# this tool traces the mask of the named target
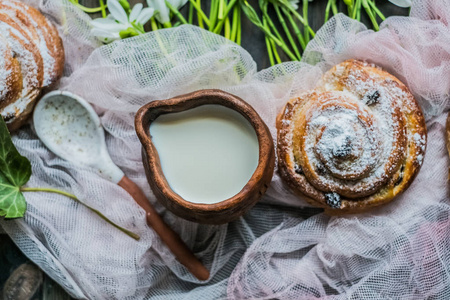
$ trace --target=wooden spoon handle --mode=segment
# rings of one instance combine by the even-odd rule
[[[167,246],[175,256],[179,262],[185,266],[195,277],[201,280],[207,280],[209,277],[209,272],[205,267],[195,256],[181,239],[178,234],[171,229],[162,219],[150,203],[140,188],[132,181],[128,177],[124,176],[118,184],[120,186],[128,192],[134,199],[146,212],[147,220],[147,224],[154,229],[161,239]]]

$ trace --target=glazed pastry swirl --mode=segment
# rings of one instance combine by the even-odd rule
[[[426,132],[424,120],[420,109],[412,96],[403,85],[394,77],[374,66],[353,60],[342,63],[326,73],[316,89],[290,100],[278,120],[278,140],[279,170],[283,178],[296,190],[308,196],[311,203],[329,209],[338,209],[342,211],[355,211],[370,206],[378,205],[391,200],[397,194],[407,187],[417,172],[422,162],[425,150]]]

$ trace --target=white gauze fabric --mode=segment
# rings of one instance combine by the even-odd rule
[[[65,77],[61,81],[60,88],[80,95],[95,106],[105,128],[108,148],[114,162],[141,187],[157,210],[211,271],[211,279],[200,283],[180,265],[145,222],[143,211],[123,189],[99,177],[93,170],[59,159],[41,143],[29,125],[12,137],[20,152],[32,161],[33,174],[27,186],[60,188],[74,194],[82,201],[99,210],[116,223],[140,235],[141,241],[134,241],[79,204],[58,194],[26,193],[28,208],[25,218],[11,221],[0,220],[0,224],[25,254],[76,298],[99,299],[309,299],[314,297],[328,299],[445,299],[450,298],[450,255],[448,251],[450,231],[450,209],[447,184],[448,158],[445,147],[445,111],[449,109],[450,61],[449,0],[413,2],[411,17],[388,17],[377,34],[343,15],[334,16],[319,32],[305,51],[303,63],[286,63],[258,72],[255,63],[245,50],[219,36],[192,26],[167,29],[102,46],[89,37],[89,17],[76,9],[65,0],[29,0],[57,23],[66,51]],[[288,99],[305,90],[312,89],[325,71],[334,65],[348,58],[364,59],[382,66],[406,83],[424,109],[428,127],[428,149],[421,172],[408,190],[394,202],[365,214],[342,217],[328,217],[292,193],[275,172],[271,186],[259,204],[235,222],[219,226],[199,225],[174,216],[157,202],[146,181],[141,158],[141,146],[134,130],[134,113],[146,103],[205,88],[219,88],[240,96],[254,107],[269,127],[276,144],[275,118]]]

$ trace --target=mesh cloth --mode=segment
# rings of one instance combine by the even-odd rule
[[[450,0],[414,1],[410,17],[390,17],[382,24],[380,32],[374,33],[360,23],[339,15],[330,20],[317,34],[306,50],[303,61],[286,63],[258,72],[255,63],[245,50],[221,37],[192,26],[186,26],[155,32],[103,46],[89,37],[88,16],[74,8],[65,0],[35,0],[30,2],[57,22],[66,50],[66,69],[60,88],[82,96],[95,106],[105,128],[108,148],[115,163],[140,186],[163,217],[212,272],[208,282],[199,282],[180,265],[146,224],[143,211],[124,190],[98,176],[93,170],[62,160],[47,150],[28,125],[12,138],[20,152],[31,160],[33,174],[27,186],[60,188],[72,193],[89,205],[103,212],[108,218],[141,236],[139,243],[118,231],[83,206],[63,196],[43,193],[25,193],[29,208],[23,220],[0,220],[0,225],[12,238],[22,251],[75,298],[98,299],[310,299],[314,297],[331,299],[450,299],[450,206],[448,202],[448,158],[445,147],[445,111],[449,109],[450,67]],[[200,225],[180,219],[164,209],[155,199],[148,186],[141,161],[141,146],[134,130],[134,114],[141,105],[153,100],[162,99],[204,88],[219,88],[242,97],[254,107],[268,125],[275,140],[275,116],[290,97],[313,87],[324,72],[335,64],[350,58],[365,59],[384,67],[408,85],[424,109],[429,133],[427,154],[421,171],[409,190],[389,205],[374,209],[369,213],[343,217],[329,217],[292,194],[275,172],[271,186],[264,198],[244,216],[234,222],[219,226]]]

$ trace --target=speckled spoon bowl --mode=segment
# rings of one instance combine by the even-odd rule
[[[175,232],[167,226],[150,203],[140,188],[126,176],[112,161],[107,150],[104,133],[100,120],[91,105],[83,99],[71,93],[63,91],[55,91],[45,95],[38,103],[34,111],[33,120],[36,133],[43,143],[55,154],[68,161],[89,166],[96,169],[100,175],[124,188],[146,212],[147,225],[151,226],[180,262],[195,276],[201,280],[209,279],[209,272],[194,255]]]

